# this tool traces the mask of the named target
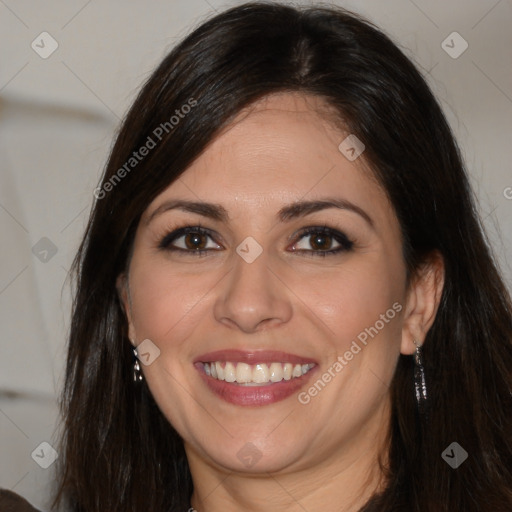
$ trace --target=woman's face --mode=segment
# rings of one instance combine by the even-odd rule
[[[191,467],[201,462],[235,471],[271,472],[355,461],[363,453],[373,453],[385,440],[389,415],[389,386],[403,343],[406,291],[406,275],[398,220],[383,191],[362,167],[362,157],[350,162],[356,152],[338,149],[347,135],[327,122],[314,108],[322,105],[318,99],[290,93],[269,96],[238,117],[179,178],[150,204],[138,225],[124,298],[133,342],[141,345],[144,377],[160,409],[183,438]]]

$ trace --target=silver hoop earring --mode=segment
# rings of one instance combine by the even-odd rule
[[[133,370],[134,382],[139,382],[143,380],[143,375],[140,366],[138,358],[138,353],[136,348],[134,348],[133,351],[135,358],[135,360],[133,366]]]
[[[415,365],[414,370],[414,382],[417,406],[419,413],[423,415],[427,412],[427,403],[428,397],[423,360],[423,356],[421,346],[415,339],[414,342],[416,349],[414,356],[414,361]]]

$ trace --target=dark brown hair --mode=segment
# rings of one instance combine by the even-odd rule
[[[445,262],[445,283],[438,314],[424,344],[425,369],[431,404],[430,419],[416,414],[411,357],[401,355],[391,387],[392,410],[387,488],[361,510],[385,512],[512,511],[512,306],[485,239],[457,145],[440,108],[418,70],[390,39],[369,23],[339,8],[316,7],[298,8],[272,3],[249,3],[228,10],[206,21],[174,48],[148,80],[124,120],[111,153],[74,266],[76,282],[62,410],[64,416],[61,472],[57,497],[73,511],[187,511],[193,486],[181,439],[157,407],[145,383],[133,383],[133,356],[127,336],[127,323],[116,292],[116,277],[125,271],[139,219],[151,201],[181,175],[237,113],[262,97],[277,92],[294,91],[321,97],[338,112],[344,126],[366,144],[364,158],[391,201],[402,228],[404,258],[411,276],[429,253],[437,249]],[[469,453],[468,460],[453,470],[440,455],[454,440]],[[150,137],[156,144],[146,156],[127,166],[133,152],[147,144]],[[196,101],[192,109],[171,123],[172,115]],[[155,129],[166,126],[158,140]]]

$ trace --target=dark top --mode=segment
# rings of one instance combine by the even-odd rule
[[[11,491],[3,489],[0,489],[0,512],[40,512],[39,510],[30,505],[30,503],[20,496]]]

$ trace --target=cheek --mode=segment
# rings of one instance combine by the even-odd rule
[[[335,342],[337,351],[347,350],[353,340],[360,334],[377,323],[377,329],[395,338],[400,331],[397,319],[397,311],[403,300],[403,291],[405,279],[405,271],[399,262],[392,263],[375,253],[364,258],[359,257],[336,269],[310,278],[297,280],[295,289],[298,296],[306,298],[307,305],[328,329]],[[399,304],[393,309],[395,303]]]
[[[190,422],[202,422],[200,417],[190,417],[205,409],[190,407],[190,397],[194,396],[195,392],[190,381],[189,352],[192,347],[187,342],[205,315],[204,308],[208,307],[205,295],[216,283],[207,275],[201,276],[187,275],[177,271],[166,262],[152,260],[146,254],[133,259],[130,271],[130,284],[132,300],[132,316],[138,343],[148,338],[161,350],[154,364],[143,367],[144,377],[156,402],[169,422],[181,432],[187,432],[192,430]]]
[[[341,422],[346,422],[346,428],[351,428],[364,422],[379,407],[392,379],[400,351],[401,333],[401,322],[404,298],[402,293],[405,274],[399,264],[390,265],[388,261],[370,259],[358,262],[316,280],[316,286],[303,286],[299,293],[308,298],[308,305],[329,329],[329,347],[324,342],[325,358],[324,372],[317,378],[330,381],[324,393],[322,386],[312,383],[312,387],[306,390],[307,396],[302,395],[303,403],[310,398],[313,409],[319,414],[326,411]],[[332,436],[337,435],[338,424],[336,420],[327,428]],[[317,400],[315,396],[321,394],[321,398]],[[347,421],[347,415],[353,419]]]
[[[132,315],[138,339],[148,338],[163,343],[172,329],[176,332],[182,330],[189,320],[201,306],[202,301],[207,291],[213,287],[215,283],[213,276],[207,274],[194,276],[177,272],[170,264],[152,261],[145,257],[144,262],[135,260],[130,271],[130,284],[132,300]],[[179,329],[174,328],[179,325]]]

